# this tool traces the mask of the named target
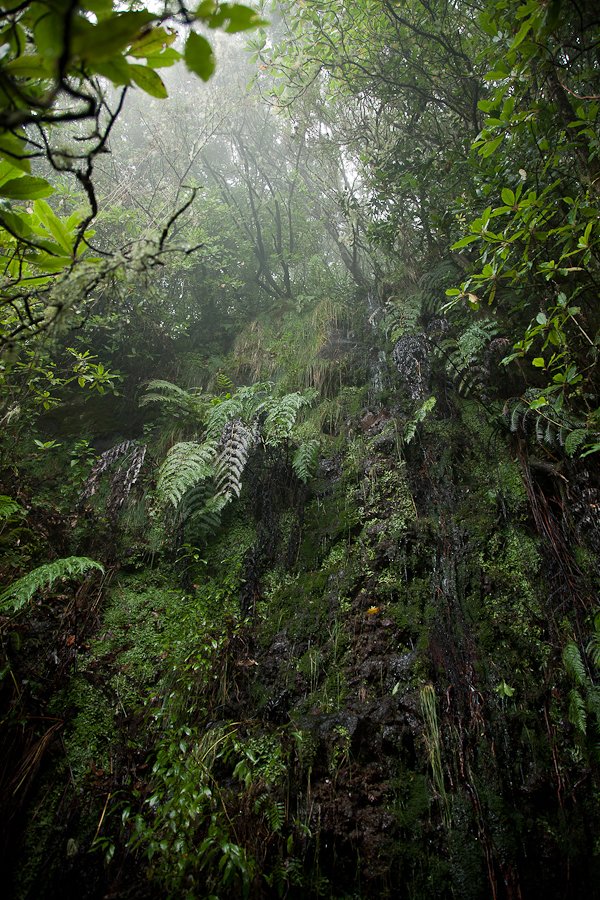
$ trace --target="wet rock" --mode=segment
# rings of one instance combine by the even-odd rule
[[[428,340],[425,334],[403,335],[397,342],[393,350],[392,355],[398,371],[412,400],[424,399],[429,391],[430,368],[429,355],[430,349]]]
[[[373,448],[378,452],[384,454],[389,454],[394,452],[396,448],[396,436],[393,430],[386,430],[379,434],[373,442]]]
[[[390,655],[386,658],[386,666],[388,675],[396,682],[407,677],[417,657],[416,653],[411,651],[407,653]]]

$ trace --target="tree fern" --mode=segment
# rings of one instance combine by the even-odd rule
[[[300,444],[292,459],[292,467],[296,475],[303,483],[307,483],[310,478],[314,475],[318,462],[319,442],[317,439],[312,439]]]
[[[157,482],[157,497],[159,505],[175,507],[181,522],[190,524],[191,528],[208,530],[218,526],[221,512],[227,503],[241,494],[242,478],[249,454],[261,433],[265,442],[275,447],[290,436],[300,409],[312,401],[314,393],[293,393],[280,398],[273,397],[273,383],[262,382],[240,388],[231,397],[215,398],[207,410],[204,420],[204,442],[191,441],[179,442],[172,447],[159,470]],[[171,387],[168,382],[159,382],[161,389],[167,394]]]
[[[62,558],[42,565],[15,581],[0,594],[0,609],[14,612],[20,610],[25,604],[29,602],[38,590],[50,587],[60,578],[79,578],[91,568],[104,572],[102,565],[95,561],[86,557],[73,557]]]
[[[181,442],[173,446],[159,470],[157,484],[157,497],[160,505],[170,504],[177,509],[187,491],[198,483],[214,475],[214,466],[217,450],[216,442],[207,442],[203,444],[195,442]]]

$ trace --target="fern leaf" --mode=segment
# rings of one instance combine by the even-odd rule
[[[596,633],[591,638],[586,648],[586,651],[596,669],[600,670],[600,634]]]
[[[592,685],[587,692],[586,701],[587,709],[594,717],[598,726],[600,726],[600,685]]]
[[[87,499],[94,495],[98,488],[101,476],[119,459],[123,457],[136,447],[135,441],[130,440],[126,440],[106,450],[96,461],[84,486],[82,493],[82,498]]]
[[[0,495],[0,521],[11,518],[15,513],[23,512],[22,507],[10,497],[6,495]]]
[[[403,440],[405,444],[409,444],[413,439],[416,433],[418,424],[424,421],[427,416],[435,406],[437,402],[436,397],[432,396],[425,400],[417,410],[412,418],[406,424],[403,431]]]
[[[281,830],[285,821],[285,808],[282,800],[274,800],[266,806],[265,814],[271,831],[278,834]]]
[[[200,482],[213,476],[214,470],[214,462],[216,455],[216,445],[213,441],[202,444],[194,442],[180,442],[171,449],[159,471],[157,483],[157,493],[159,504],[164,505],[170,503],[173,507],[177,508],[188,490]]]
[[[524,409],[523,403],[518,402],[513,408],[511,413],[510,424],[510,431],[515,434],[518,431]]]
[[[190,525],[199,537],[204,537],[215,532],[220,525],[222,511],[228,503],[230,498],[224,495],[215,495],[209,499],[199,511],[194,514],[190,521]]]
[[[565,647],[563,651],[563,662],[568,673],[579,686],[586,684],[588,679],[584,664],[578,647],[571,641]]]
[[[215,477],[218,493],[229,497],[234,496],[239,497],[242,487],[241,479],[250,451],[256,440],[257,428],[247,428],[239,418],[228,423],[225,427],[222,439],[222,448],[216,461],[215,470]]]
[[[295,392],[286,395],[279,399],[272,398],[267,406],[268,412],[264,424],[264,435],[265,443],[271,446],[277,446],[290,436],[300,409],[305,406],[310,404],[311,400],[308,396]]]
[[[257,382],[256,384],[241,387],[237,392],[236,396],[242,402],[242,419],[247,422],[253,421],[263,408],[265,400],[273,394],[274,386],[273,382]]]
[[[292,461],[292,468],[299,479],[306,484],[314,474],[318,462],[319,442],[317,439],[312,439],[301,444],[294,454]]]
[[[205,480],[196,484],[186,492],[177,510],[178,514],[184,522],[190,520],[197,514],[203,510],[209,498],[213,493],[213,487],[212,482]]]
[[[587,715],[584,701],[579,691],[575,687],[569,693],[569,710],[568,715],[570,721],[581,734],[585,736],[587,729]]]
[[[29,602],[38,590],[50,587],[60,578],[79,578],[92,567],[104,573],[102,565],[95,561],[86,557],[67,557],[40,566],[14,582],[0,594],[0,609],[16,612]]]
[[[566,453],[569,457],[573,457],[576,452],[583,443],[588,435],[588,431],[585,429],[577,429],[570,432],[566,438],[564,444],[564,448]]]
[[[221,439],[224,429],[230,420],[241,418],[243,414],[243,403],[239,391],[237,394],[231,397],[214,404],[208,413],[206,420],[206,428],[205,435],[207,440],[217,442]]]
[[[536,440],[540,444],[548,443],[546,444],[551,445],[552,441],[547,434],[547,430],[545,429],[544,420],[537,414],[535,422],[535,428]]]
[[[207,402],[203,395],[192,390],[186,390],[170,382],[156,379],[148,382],[145,395],[139,401],[140,407],[154,403],[159,403],[168,411],[188,414],[198,418],[202,418],[207,406]]]
[[[230,392],[234,390],[234,386],[233,382],[229,376],[222,372],[218,372],[215,377],[215,381],[217,385],[220,389],[225,391]]]

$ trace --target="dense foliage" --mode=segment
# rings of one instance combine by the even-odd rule
[[[3,7],[0,34],[0,688],[2,723],[3,870],[14,898],[383,897],[594,897],[599,874],[600,616],[598,605],[600,511],[598,369],[600,22],[595,4],[571,0],[403,0],[283,0],[254,9],[243,4],[39,0]]]

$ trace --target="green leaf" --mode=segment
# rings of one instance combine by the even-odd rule
[[[484,158],[491,156],[498,148],[503,141],[504,135],[500,135],[500,136],[491,141],[487,141],[482,145],[478,151],[478,154]]]
[[[507,188],[503,188],[501,194],[502,200],[507,206],[512,207],[515,205],[515,196],[512,190]]]
[[[147,66],[154,69],[159,68],[169,67],[183,58],[182,54],[171,47],[165,49],[162,53],[149,56],[146,59]]]
[[[520,46],[523,41],[531,29],[533,22],[532,17],[524,21],[516,36],[511,45],[511,49],[515,49]]]
[[[25,175],[6,182],[0,187],[0,196],[18,200],[43,198],[54,193],[54,188],[43,178]]]
[[[38,79],[47,79],[52,77],[54,70],[52,66],[48,65],[47,59],[40,54],[28,54],[19,56],[7,63],[2,67],[12,75],[18,77]]]
[[[151,68],[144,66],[130,63],[129,68],[132,78],[137,85],[148,94],[159,99],[165,99],[168,95],[167,89],[159,75]]]
[[[72,43],[72,51],[74,56],[78,56],[87,61],[94,62],[109,59],[120,52],[137,38],[143,27],[156,19],[155,15],[146,10],[136,12],[126,12],[113,15],[101,21],[95,26],[80,17],[75,22],[76,27]]]
[[[83,8],[91,11],[97,16],[99,20],[106,18],[111,14],[113,7],[113,0],[80,0],[80,4]]]
[[[115,56],[113,59],[101,62],[98,62],[93,65],[93,70],[98,74],[110,81],[114,86],[129,85],[132,77],[129,64],[123,56]]]
[[[166,47],[170,46],[176,38],[176,32],[172,30],[168,31],[162,27],[154,27],[144,34],[132,44],[128,52],[130,55],[138,58],[151,56],[160,53]]]
[[[73,251],[73,240],[64,224],[55,214],[49,205],[43,200],[36,200],[34,204],[34,212],[45,229],[52,234],[59,246],[70,256]]]
[[[191,32],[188,37],[185,45],[184,58],[187,68],[195,74],[199,76],[203,81],[207,81],[214,72],[216,63],[213,51],[209,42],[202,36],[195,32]]]
[[[27,143],[26,139],[11,133],[2,133],[0,136],[0,156],[6,159],[16,168],[26,173],[30,173],[30,161],[27,155]]]
[[[480,235],[475,234],[471,234],[461,239],[452,245],[450,249],[455,250],[460,249],[480,239]]]
[[[504,678],[500,683],[494,690],[502,697],[507,697],[509,698],[513,696],[515,692],[515,688],[514,688],[505,682]]]
[[[47,63],[51,62],[53,72],[57,60],[60,58],[63,49],[64,17],[59,9],[52,9],[50,5],[45,6],[32,5],[38,9],[37,18],[33,26],[36,50]]]
[[[532,364],[534,367],[543,368],[545,367],[545,363],[544,358],[540,357],[538,357],[533,359]]]
[[[543,407],[548,405],[548,402],[544,396],[532,400],[529,404],[530,409],[534,410],[539,409]]]
[[[7,210],[0,211],[0,227],[4,227],[6,231],[19,237],[29,239],[32,234],[31,222],[30,221],[31,217],[27,213],[20,214],[19,211],[10,212]]]
[[[241,4],[221,4],[220,9],[224,12],[228,21],[224,28],[225,33],[232,34],[263,26],[267,24],[266,20],[262,19],[254,9]]]
[[[542,312],[539,312],[536,317],[536,321],[541,325],[546,325],[548,321],[546,314]]]

